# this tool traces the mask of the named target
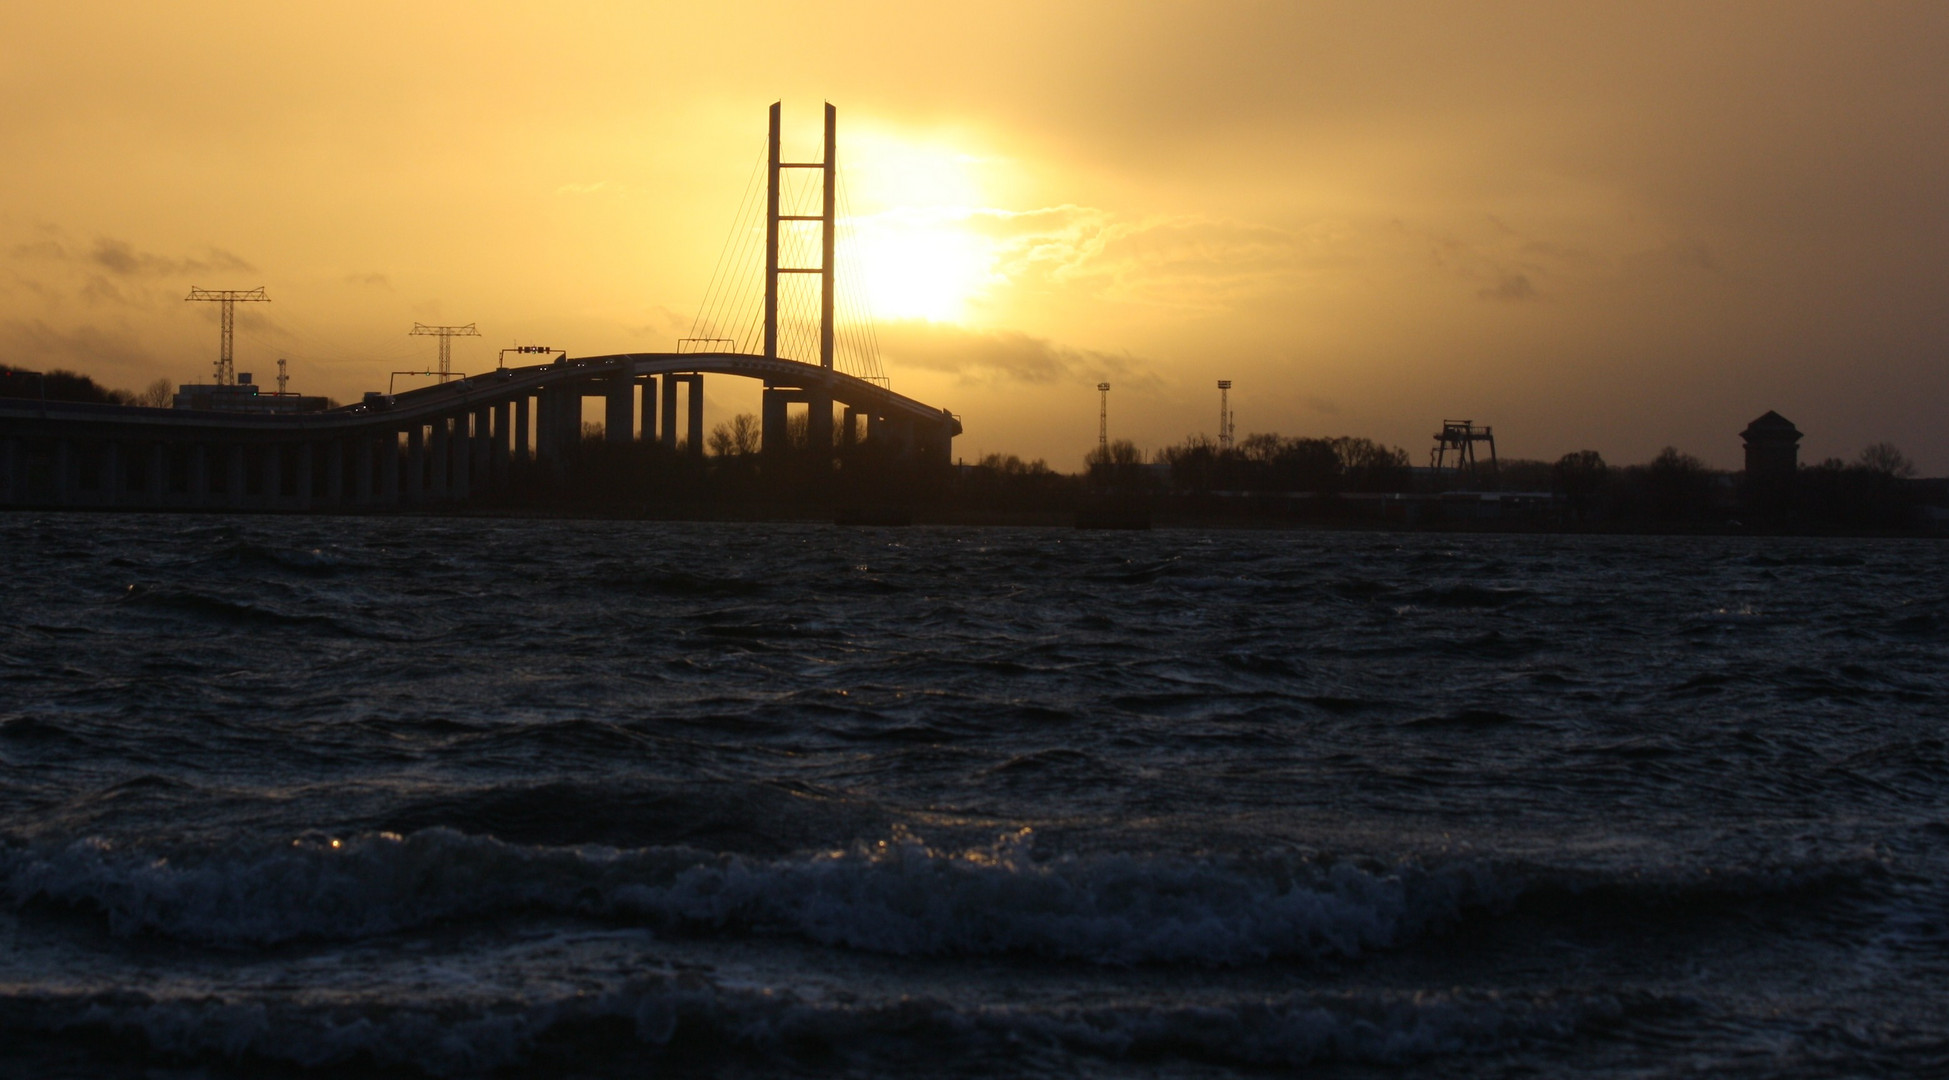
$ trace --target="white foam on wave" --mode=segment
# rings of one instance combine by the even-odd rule
[[[170,859],[87,840],[56,849],[0,849],[0,893],[18,905],[39,899],[101,911],[116,934],[150,933],[226,946],[265,945],[302,938],[357,939],[450,920],[541,912],[619,918],[681,929],[786,932],[823,944],[905,956],[1022,952],[1111,964],[1187,961],[1236,965],[1276,958],[1346,957],[1398,944],[1451,922],[1472,907],[1500,903],[1514,893],[1481,865],[1361,867],[1293,858],[1261,860],[1115,855],[1037,859],[1028,830],[980,848],[943,852],[902,831],[879,843],[811,856],[765,860],[673,849],[531,848],[435,828],[403,837],[383,833],[341,841],[304,841],[276,850]]]

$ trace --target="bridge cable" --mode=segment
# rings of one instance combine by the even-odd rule
[[[698,312],[692,323],[690,337],[694,339],[716,336],[720,316],[733,291],[725,272],[734,268],[745,245],[738,243],[740,233],[753,208],[753,194],[764,171],[768,155],[768,143],[761,143],[729,233],[726,238]]]

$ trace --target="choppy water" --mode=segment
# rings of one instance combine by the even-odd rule
[[[356,1075],[383,1066],[440,1075],[1201,1075],[1300,1066],[1329,1075],[1942,1075],[1949,1067],[1949,549],[1931,542],[1210,532],[1099,535],[1035,530],[7,514],[0,531],[0,1069],[49,1075]]]

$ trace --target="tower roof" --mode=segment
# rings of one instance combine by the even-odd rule
[[[1746,429],[1740,433],[1742,438],[1747,441],[1793,442],[1799,440],[1803,433],[1798,430],[1793,423],[1774,411],[1770,410],[1761,416],[1750,422]]]

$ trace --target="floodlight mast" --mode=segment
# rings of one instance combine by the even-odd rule
[[[239,301],[252,302],[268,302],[264,286],[246,290],[221,290],[192,287],[185,301],[207,301],[220,303],[220,353],[215,365],[215,382],[221,386],[234,385],[234,303]]]
[[[1107,395],[1111,387],[1108,382],[1100,382],[1097,386],[1100,396],[1099,429],[1099,447],[1107,462]]]
[[[1218,380],[1217,386],[1221,393],[1221,402],[1218,432],[1220,450],[1230,450],[1233,445],[1233,422],[1228,403],[1229,391],[1233,384],[1231,380]]]

